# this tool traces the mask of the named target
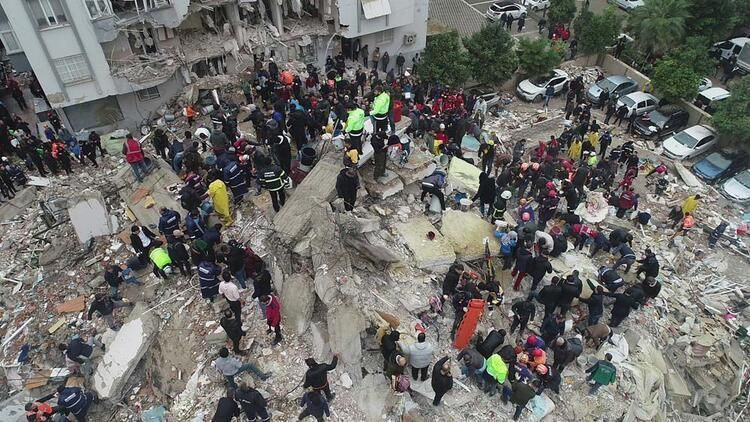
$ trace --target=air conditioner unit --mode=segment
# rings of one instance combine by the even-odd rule
[[[403,44],[406,45],[413,45],[416,41],[417,37],[416,33],[410,32],[412,33],[408,33],[404,34]]]

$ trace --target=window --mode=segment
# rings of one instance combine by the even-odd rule
[[[139,101],[143,102],[152,100],[156,99],[160,97],[160,93],[159,92],[158,87],[149,88],[137,91],[136,94]]]
[[[110,0],[83,0],[84,4],[85,5],[91,19],[95,19],[103,16],[107,16],[112,14],[112,10]]]
[[[391,11],[389,0],[360,0],[361,2],[363,12],[366,19],[372,19],[380,17],[389,15]]]
[[[386,30],[375,33],[375,40],[376,44],[388,44],[393,42],[393,30],[391,29],[387,29],[389,30]]]
[[[6,31],[0,31],[0,40],[5,48],[7,54],[17,53],[23,51],[19,43],[12,30],[8,30]]]
[[[85,57],[82,55],[76,55],[53,60],[54,61],[56,69],[61,79],[64,84],[73,84],[91,79],[91,75],[88,68]]]
[[[61,25],[67,22],[61,3],[61,0],[26,0],[39,27],[43,28]]]

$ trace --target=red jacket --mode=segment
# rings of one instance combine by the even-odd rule
[[[627,210],[634,206],[635,202],[635,193],[629,190],[622,193],[619,199],[619,207]]]
[[[276,327],[280,325],[281,319],[280,305],[279,301],[277,297],[273,295],[270,296],[271,300],[270,302],[266,307],[266,311],[267,321],[270,326]]]
[[[142,149],[138,141],[131,137],[132,138],[128,138],[123,146],[123,154],[127,157],[125,157],[127,162],[132,164],[144,160],[144,155]]]

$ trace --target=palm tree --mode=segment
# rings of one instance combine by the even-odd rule
[[[650,57],[661,56],[681,43],[685,35],[686,21],[689,17],[689,2],[685,0],[646,0],[644,5],[634,10],[631,14],[628,21],[628,29],[635,38],[637,47]]]

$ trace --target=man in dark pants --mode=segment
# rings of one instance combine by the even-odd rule
[[[451,332],[451,338],[454,338],[456,332],[458,327],[463,319],[465,313],[468,306],[469,300],[471,299],[471,295],[464,291],[460,290],[453,295],[452,303],[454,308],[454,314],[455,314]]]
[[[556,276],[551,279],[551,284],[544,287],[540,290],[536,297],[538,302],[544,305],[544,315],[545,319],[549,315],[553,314],[562,294],[562,288],[560,285],[560,278]]]
[[[305,363],[309,367],[305,374],[303,388],[307,388],[309,387],[316,391],[323,391],[327,400],[332,401],[336,394],[331,392],[329,383],[327,377],[327,372],[334,370],[336,368],[338,361],[338,355],[336,354],[330,364],[320,363],[317,362],[312,358],[305,359]]]
[[[374,178],[377,179],[385,176],[386,172],[387,148],[387,137],[385,129],[379,129],[377,133],[371,138],[371,145],[374,150],[374,155],[373,157],[375,166],[374,173]]]
[[[429,193],[437,197],[441,205],[441,209],[445,211],[445,199],[442,191],[446,178],[446,173],[440,168],[436,168],[432,174],[423,179],[421,185],[422,191],[420,201],[424,201],[425,196]]]
[[[504,387],[503,390],[502,400],[505,404],[509,401],[516,406],[516,408],[513,416],[513,420],[518,420],[523,410],[529,401],[536,396],[536,392],[539,387],[539,379],[534,379],[528,384],[520,380],[512,383],[512,388]]]
[[[346,168],[341,170],[337,177],[336,184],[337,197],[344,199],[344,207],[346,211],[352,211],[355,205],[358,189],[360,185],[358,176],[356,170],[353,168]]]
[[[240,410],[237,404],[233,398],[233,389],[228,389],[226,396],[219,399],[216,411],[210,422],[232,422],[234,418],[240,416]]]
[[[519,334],[522,335],[526,329],[529,321],[533,321],[536,310],[532,301],[533,299],[533,293],[523,300],[512,305],[512,310],[514,314],[512,323],[510,329],[510,334],[514,333],[515,329],[520,326]]]
[[[219,284],[219,293],[223,295],[227,301],[229,307],[235,315],[238,320],[241,320],[241,307],[242,307],[239,289],[237,287],[232,281],[232,275],[228,269],[224,269],[221,275],[222,279]]]
[[[235,317],[235,315],[232,310],[228,309],[224,311],[224,315],[221,320],[220,324],[233,344],[233,352],[238,355],[246,354],[240,348],[240,343],[243,336],[245,336],[246,332],[242,330],[242,324],[240,319]]]
[[[234,399],[239,403],[242,410],[249,421],[269,422],[271,419],[267,409],[267,402],[261,393],[246,384],[242,383],[234,393]]]
[[[450,357],[447,356],[440,359],[433,367],[431,385],[435,393],[435,396],[432,404],[437,407],[440,403],[442,398],[448,391],[452,389],[453,381],[450,366]]]
[[[627,115],[629,111],[629,109],[626,105],[622,104],[616,111],[615,116],[615,121],[614,119],[613,125],[617,125],[619,127],[621,122],[624,120]]]
[[[588,308],[588,326],[596,325],[603,314],[603,296],[604,290],[602,286],[597,286],[595,291],[591,295],[589,298],[579,298],[580,301],[587,304]]]
[[[278,165],[276,165],[269,159],[266,166],[260,174],[259,179],[262,187],[268,190],[271,197],[273,207],[276,212],[280,211],[280,207],[284,205],[286,197],[284,189],[284,185],[287,175]]]

